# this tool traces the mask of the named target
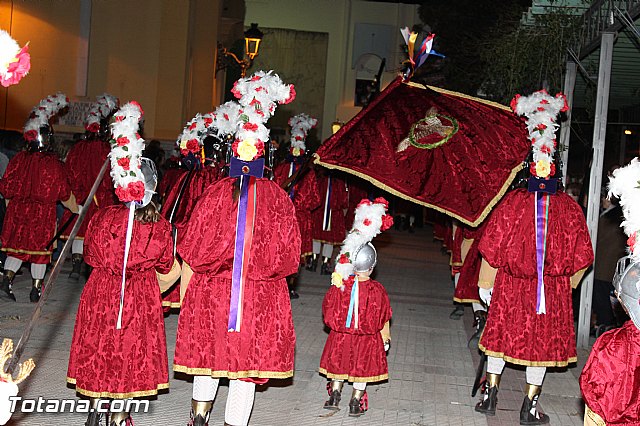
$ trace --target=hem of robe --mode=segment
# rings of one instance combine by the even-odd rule
[[[52,251],[41,251],[29,250],[6,247],[4,247],[0,249],[2,251],[3,251],[11,253],[15,253],[33,255],[42,255],[40,256],[52,255]]]
[[[489,350],[481,344],[479,344],[479,349],[487,355],[492,357],[501,358],[510,363],[519,365],[537,367],[564,367],[569,364],[577,362],[577,356],[561,360],[535,361],[514,358],[504,354],[505,353],[491,351]]]
[[[148,396],[157,395],[159,390],[169,389],[169,383],[164,383],[158,384],[155,389],[135,391],[123,393],[101,392],[97,392],[84,389],[77,386],[75,378],[67,377],[67,383],[74,385],[76,388],[76,392],[91,398],[105,398],[122,399],[142,397]]]
[[[481,304],[481,301],[478,299],[462,299],[455,297],[453,297],[453,301],[459,303],[476,303]]]
[[[193,368],[177,364],[173,364],[173,371],[184,373],[191,375],[207,375],[216,378],[225,377],[230,379],[253,378],[281,379],[285,379],[293,376],[295,370],[283,371],[285,372],[275,371],[247,370],[239,371],[213,370],[209,368]]]
[[[319,373],[325,376],[330,379],[343,380],[350,382],[369,383],[383,381],[389,379],[388,373],[381,374],[381,375],[365,377],[355,376],[348,374],[336,374],[328,372],[325,368],[319,368]]]

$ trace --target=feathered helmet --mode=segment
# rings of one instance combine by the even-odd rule
[[[109,94],[105,93],[104,94],[97,96],[97,101],[91,105],[91,107],[85,121],[85,129],[87,133],[95,137],[95,135],[104,136],[108,133],[108,124],[110,116],[119,108],[119,99]]]
[[[316,126],[317,120],[304,113],[301,113],[290,118],[288,123],[291,128],[291,139],[290,137],[291,145],[290,152],[294,157],[298,157],[304,155],[306,148],[305,141],[309,131]]]
[[[111,174],[114,184],[116,194],[121,201],[126,203],[135,202],[136,207],[144,207],[150,202],[157,182],[157,174],[153,162],[142,157],[142,153],[144,149],[144,141],[138,133],[140,122],[143,116],[143,111],[139,103],[131,101],[119,109],[113,116],[111,126],[111,151],[109,155],[111,164]]]
[[[49,145],[53,133],[50,123],[51,119],[58,114],[61,110],[67,106],[69,101],[65,94],[61,93],[55,95],[51,95],[40,101],[38,105],[33,108],[26,123],[25,123],[23,136],[29,145],[38,149],[42,149]]]
[[[518,115],[523,115],[527,117],[526,122],[530,140],[532,145],[533,161],[528,165],[531,175],[541,179],[548,179],[556,175],[556,166],[553,159],[557,147],[556,132],[559,126],[556,122],[556,118],[559,113],[568,111],[568,105],[564,94],[559,93],[554,97],[548,94],[546,90],[540,90],[528,96],[516,95],[511,102],[511,108]]]
[[[627,243],[629,255],[618,260],[617,268],[613,280],[613,284],[619,299],[625,307],[636,327],[640,328],[640,246],[637,241],[640,236],[640,162],[635,157],[627,166],[614,170],[609,183],[609,196],[614,195],[619,197],[625,220],[621,224],[628,237]]]
[[[205,157],[203,147],[203,142],[206,136],[210,134],[213,130],[212,125],[214,118],[213,114],[209,113],[202,115],[198,113],[193,119],[188,122],[176,142],[177,147],[183,158],[183,162],[189,169],[194,168],[200,168],[205,161]]]
[[[233,155],[243,161],[252,161],[260,157],[264,154],[265,143],[269,141],[269,131],[265,125],[269,118],[273,115],[278,104],[288,104],[294,100],[296,93],[293,85],[283,83],[279,76],[270,72],[259,71],[250,77],[238,79],[234,84],[232,92],[238,100],[238,106],[231,106],[219,112],[226,113],[230,120],[230,125],[235,128],[235,139],[232,145]]]
[[[377,261],[377,254],[371,242],[373,238],[393,225],[393,217],[387,214],[388,203],[385,199],[380,197],[372,201],[364,199],[356,206],[354,223],[342,246],[335,263],[335,269],[331,278],[332,284],[338,287],[342,287],[343,281],[348,279],[356,272],[364,272],[373,268]]]
[[[21,48],[15,40],[4,30],[0,30],[0,65],[0,83],[4,88],[18,83],[23,77],[27,75],[30,69],[30,55],[28,52],[29,44],[27,43]]]

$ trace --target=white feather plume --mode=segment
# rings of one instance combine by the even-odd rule
[[[144,177],[141,170],[141,159],[144,148],[144,141],[138,133],[139,128],[139,124],[142,119],[143,113],[141,106],[137,102],[133,101],[121,107],[114,115],[111,125],[112,139],[110,140],[111,150],[109,156],[111,164],[111,174],[117,194],[121,201],[125,202],[130,201],[140,201],[142,197],[139,198],[127,196],[131,184],[138,182],[142,183],[143,190],[144,192]],[[128,159],[128,168],[122,165],[123,159]]]
[[[297,148],[303,151],[306,150],[305,141],[309,131],[316,126],[317,120],[304,113],[301,113],[290,118],[288,123],[291,128],[291,148]]]
[[[640,244],[635,240],[640,240],[640,235],[638,235],[640,228],[640,163],[636,157],[627,166],[616,169],[609,178],[609,196],[613,195],[619,198],[625,219],[622,223],[621,226],[629,237],[630,252],[634,262],[640,261]]]
[[[36,139],[29,136],[34,133],[27,134],[31,131],[36,131],[36,138],[42,126],[48,125],[50,119],[58,113],[59,111],[67,106],[69,101],[65,94],[58,92],[57,94],[51,95],[40,101],[40,103],[32,109],[30,116],[24,127],[25,140],[31,140]]]
[[[119,107],[119,99],[107,93],[103,93],[102,95],[97,96],[97,101],[91,105],[91,107],[85,121],[85,130],[92,132],[97,132],[99,129],[99,125],[101,120],[107,117],[115,110]]]

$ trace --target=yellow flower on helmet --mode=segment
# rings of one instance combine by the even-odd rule
[[[548,177],[551,171],[551,169],[549,161],[545,160],[539,160],[536,164],[535,168],[536,174],[539,178],[544,178]]]
[[[185,137],[181,139],[180,143],[180,147],[182,150],[187,149],[187,147],[188,137]]]
[[[342,277],[339,273],[335,272],[333,272],[331,276],[331,284],[337,287],[338,288],[342,287],[343,283],[343,281]]]
[[[256,155],[257,155],[258,151],[255,145],[256,142],[255,139],[243,139],[238,145],[237,149],[238,157],[243,161],[252,161]]]
[[[292,150],[292,151],[293,156],[297,156],[296,157],[301,155],[301,149],[298,147],[294,147]]]

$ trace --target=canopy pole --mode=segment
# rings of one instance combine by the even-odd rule
[[[593,155],[590,174],[588,198],[587,219],[587,224],[592,242],[594,253],[596,249],[603,167],[610,83],[614,36],[614,33],[603,32],[601,38],[599,69],[596,105],[593,138]],[[577,343],[577,348],[588,348],[592,305],[592,295],[594,276],[593,267],[584,278],[581,288],[581,299],[579,317]],[[607,271],[613,275],[615,271]]]
[[[561,123],[560,143],[562,166],[562,177],[564,186],[566,187],[567,183],[568,158],[570,141],[572,112],[573,108],[573,101],[577,69],[577,65],[574,61],[570,60],[566,62],[566,71],[563,92],[565,95],[569,108],[566,114],[566,120]]]

